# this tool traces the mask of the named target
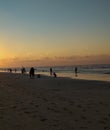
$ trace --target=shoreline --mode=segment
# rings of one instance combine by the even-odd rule
[[[109,77],[108,79],[103,79],[103,77],[99,78],[101,77],[97,78],[99,77],[96,78],[96,76],[99,76],[99,74],[81,74],[79,73],[77,77],[73,76],[75,75],[73,74],[69,76],[70,75],[64,75],[66,74],[63,75],[58,73],[57,77],[55,78],[64,78],[76,80],[86,80],[84,81],[88,80],[86,81],[92,81],[105,82],[110,82],[110,81]],[[42,78],[46,77],[44,78],[50,78],[48,77],[53,78],[55,77],[48,75],[50,74],[41,73],[37,73],[39,72],[35,73],[35,74],[36,79],[38,74],[40,74],[41,77],[40,78],[44,77]],[[29,73],[24,74],[12,72],[13,73],[7,72],[0,72],[0,74],[4,73],[2,74],[8,74],[21,75],[25,75],[29,76]]]

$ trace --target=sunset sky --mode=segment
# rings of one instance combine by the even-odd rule
[[[0,67],[6,67],[37,66],[46,66],[59,65],[94,64],[110,64],[110,0],[0,0]]]

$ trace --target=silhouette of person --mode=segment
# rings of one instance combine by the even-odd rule
[[[53,72],[53,75],[56,79],[57,76],[55,72]]]
[[[35,75],[35,70],[32,66],[29,73],[30,74],[30,78],[34,77]]]
[[[12,69],[10,67],[9,72],[12,73]]]
[[[77,77],[78,76],[77,73],[77,67],[75,67],[75,76]]]
[[[52,68],[50,68],[50,74],[52,77]]]
[[[26,69],[23,67],[22,66],[21,73],[24,74],[26,73]]]

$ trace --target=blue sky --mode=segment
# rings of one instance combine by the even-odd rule
[[[110,55],[109,51],[110,45],[110,0],[0,0],[0,29],[1,27],[0,33],[2,41],[0,41],[1,47],[4,52],[2,51],[1,57],[6,57],[2,55],[4,55],[5,51],[11,55],[10,58],[19,57],[23,56],[24,57],[30,57],[32,56],[38,58],[37,55],[42,55],[41,57],[53,57],[57,56],[58,57],[62,56],[69,57],[79,55]],[[35,53],[36,50],[39,53]],[[25,51],[25,54],[22,53]],[[25,49],[23,48],[28,47]]]

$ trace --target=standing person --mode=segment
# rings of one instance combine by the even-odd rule
[[[35,70],[32,66],[29,73],[30,74],[30,78],[34,77],[35,75]]]
[[[76,66],[75,68],[75,75],[77,78],[77,70],[78,70]]]
[[[12,69],[10,67],[9,72],[12,73]]]
[[[50,74],[52,77],[52,72],[53,72],[51,67],[50,70]]]
[[[26,70],[23,66],[21,69],[21,73],[24,74],[26,73]]]

